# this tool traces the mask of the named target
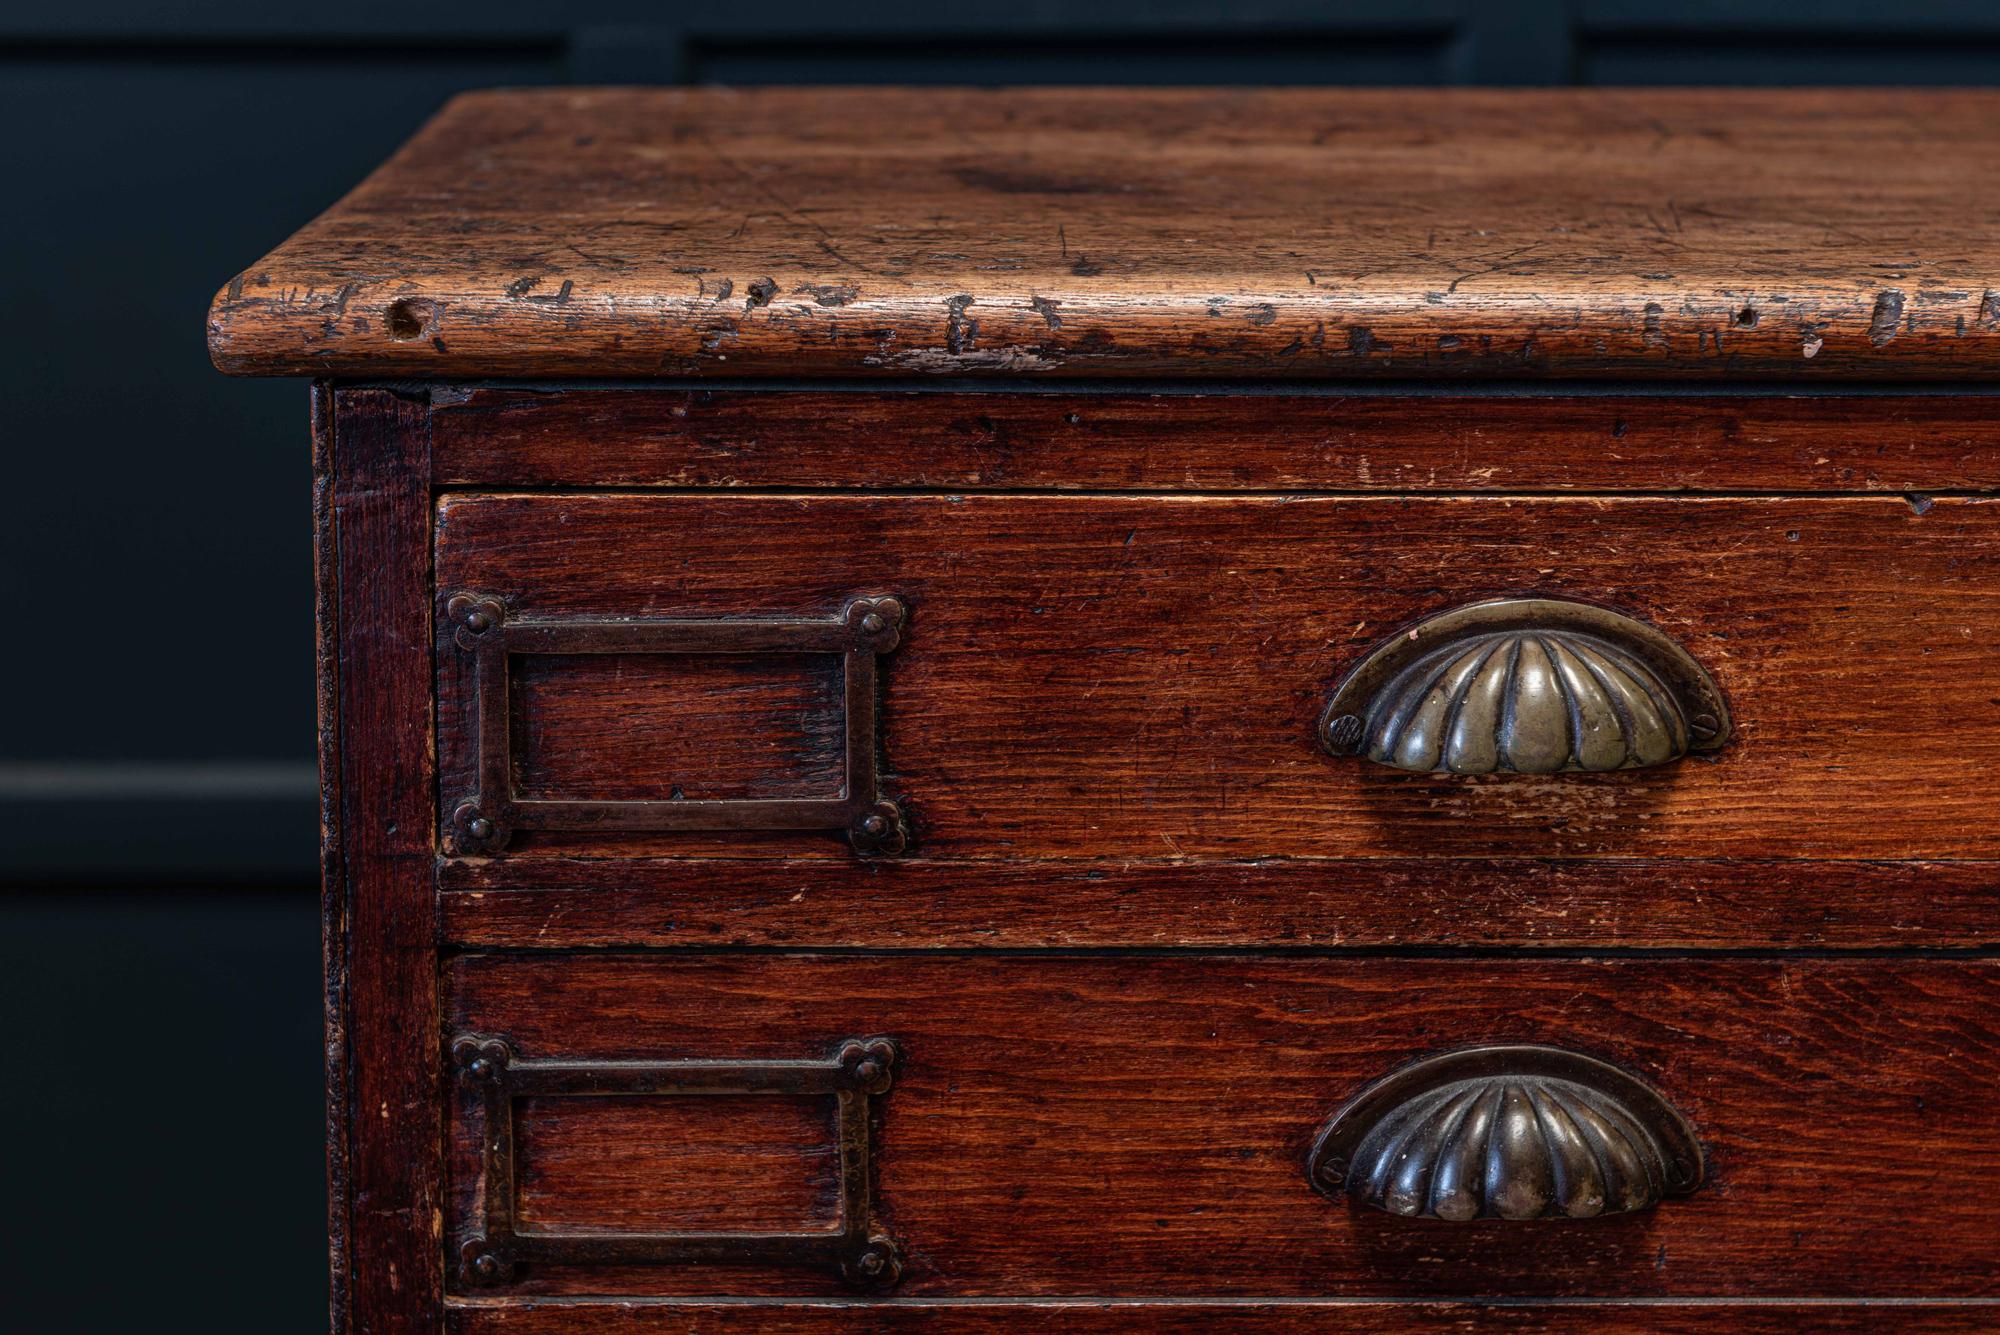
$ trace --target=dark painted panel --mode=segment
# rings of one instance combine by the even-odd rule
[[[72,894],[14,890],[0,897],[0,1049],[6,1061],[0,1124],[7,1221],[0,1253],[0,1303],[9,1329],[47,1335],[109,1332],[304,1332],[325,1328],[325,1254],[317,898],[309,888],[227,894],[163,888],[143,893]]]
[[[308,760],[261,765],[165,766],[39,766],[0,771],[0,881],[115,879],[138,883],[192,878],[235,884],[280,879],[307,886],[317,875],[318,815],[314,769]],[[60,780],[37,785],[38,770],[61,769]],[[300,744],[311,747],[309,727]]]
[[[927,40],[898,41],[697,39],[690,43],[689,73],[695,81],[750,84],[795,83],[977,85],[1061,83],[1230,85],[1283,84],[1423,85],[1442,82],[1447,72],[1443,59],[1448,28],[1414,29],[1338,37],[1293,31],[1236,35],[1224,30],[1171,37],[1056,37],[977,41]]]
[[[1911,0],[1897,5],[1880,0],[1832,0],[1805,6],[1790,0],[1690,0],[1668,7],[1651,0],[1582,0],[1576,11],[1576,79],[1583,84],[1798,86],[1862,84],[1987,86],[2000,77],[2000,7],[1987,0]]]
[[[1707,86],[1714,85],[1807,87],[1874,83],[1919,86],[1978,86],[1992,83],[2000,73],[2000,39],[1917,40],[1863,35],[1848,40],[1820,39],[1730,42],[1717,39],[1686,39],[1678,34],[1671,38],[1656,37],[1589,43],[1579,58],[1579,82],[1589,85]]]
[[[1669,6],[1654,0],[1573,0],[1576,25],[1586,32],[1622,31],[1628,33],[1761,34],[1768,39],[1811,39],[1833,33],[1921,34],[1946,35],[2000,31],[2000,10],[1988,0],[1819,0],[1807,5],[1794,0],[1680,0]]]
[[[198,6],[162,6],[155,0],[83,0],[0,17],[0,34],[75,37],[128,35],[314,39],[330,35],[385,35],[435,42],[440,35],[521,37],[592,26],[660,26],[707,34],[881,35],[975,33],[1150,32],[1283,27],[1333,29],[1402,23],[1413,17],[1453,18],[1487,0],[1120,0],[1083,5],[1067,0],[1020,0],[1008,5],[940,5],[934,0],[743,0],[725,8],[684,0],[582,0],[564,5],[547,0],[349,0],[339,5],[260,5],[248,0],[223,0]],[[1569,0],[1525,0],[1532,4],[1560,11]]]

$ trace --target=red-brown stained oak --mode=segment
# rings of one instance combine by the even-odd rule
[[[1094,956],[464,955],[445,966],[447,1024],[508,1039],[523,1058],[680,1060],[812,1057],[849,1034],[892,1034],[905,1054],[876,1123],[879,1215],[908,1250],[901,1296],[1784,1297],[2000,1297],[1994,1191],[2000,1188],[2000,964],[1881,959],[1406,960],[1229,956]],[[1545,1042],[1598,1055],[1651,1082],[1693,1122],[1710,1163],[1702,1189],[1645,1214],[1580,1221],[1459,1225],[1413,1222],[1315,1195],[1302,1166],[1322,1119],[1362,1085],[1420,1055],[1482,1042]],[[513,1293],[835,1295],[838,1281],[816,1273],[658,1266],[526,1270]],[[617,1142],[627,1173],[544,1183],[571,1219],[616,1218],[647,1196],[656,1156],[667,1181],[686,1181],[682,1150],[639,1133]],[[778,1169],[761,1124],[738,1146],[712,1138],[715,1219],[732,1191],[762,1210],[738,1156]],[[476,1122],[453,1120],[449,1234],[474,1220]],[[801,1147],[788,1171],[808,1179],[819,1161]]]
[[[338,1329],[381,1335],[430,1335],[439,1327],[442,1273],[438,1239],[440,1104],[433,858],[428,458],[423,404],[388,392],[336,392],[330,458],[321,462],[321,573],[320,613],[322,701],[337,702],[338,718],[322,759],[338,786],[338,809],[327,854],[327,956],[328,1036],[333,1112],[334,1313]]]
[[[830,1131],[830,1100],[766,1096],[705,1096],[645,1099],[605,1097],[518,1100],[515,1112],[516,1155],[522,1170],[516,1203],[524,1229],[611,1228],[631,1230],[718,1229],[779,1231],[834,1227],[838,1218],[837,1153]],[[647,1145],[644,1189],[635,1191],[630,1146]]]
[[[1335,1331],[1342,1335],[1403,1335],[1407,1332],[1453,1332],[1466,1335],[1708,1335],[1721,1330],[1737,1335],[1985,1335],[2000,1324],[2000,1304],[1747,1303],[1647,1304],[1600,1302],[1482,1306],[1469,1303],[1344,1301],[1269,1303],[1109,1302],[1084,1298],[1023,1304],[994,1301],[927,1302],[910,1300],[864,1307],[837,1301],[737,1304],[696,1300],[662,1303],[577,1300],[535,1301],[454,1300],[447,1313],[451,1335],[819,1335],[844,1334],[863,1327],[875,1335],[1010,1335],[1029,1330],[1045,1335],[1301,1335]]]
[[[468,858],[440,866],[442,932],[447,941],[471,947],[538,948],[770,946],[898,949],[1080,947],[1173,948],[1250,946],[1329,947],[1970,948],[2000,946],[2000,863],[1639,859],[1405,859],[1253,861],[936,860],[920,856],[871,859],[698,859]]]
[[[1990,775],[2000,764],[2000,639],[2000,505],[1977,499],[1693,499],[558,495],[447,497],[438,514],[439,589],[496,595],[517,618],[827,616],[855,594],[896,593],[911,609],[901,648],[884,660],[881,729],[887,788],[906,802],[918,851],[933,858],[1672,857],[1990,859],[2000,854]],[[1460,603],[1526,591],[1603,602],[1657,624],[1711,671],[1730,700],[1737,734],[1721,753],[1647,770],[1540,778],[1419,776],[1321,752],[1313,728],[1331,686],[1351,663],[1399,626]],[[520,834],[506,858],[555,853],[852,857],[838,836],[706,837]],[[471,785],[469,657],[448,648],[440,660],[440,776],[447,811]],[[664,783],[652,730],[604,727],[599,765]],[[574,705],[611,721],[639,706],[623,692],[594,691]],[[682,725],[696,733],[713,721],[691,710]]]
[[[1989,91],[812,89],[563,90],[481,93],[458,98],[367,183],[218,293],[209,318],[215,363],[233,373],[427,377],[920,375],[1270,377],[1599,375],[1696,377],[1991,378],[2000,368],[2000,237],[2000,95]]]
[[[433,417],[437,481],[452,486],[607,486],[1151,490],[1229,492],[1333,490],[1398,492],[1615,491],[1952,491],[2000,487],[2000,400],[1980,395],[1567,395],[1045,392],[1005,393],[481,388],[438,392]]]
[[[350,1149],[347,1068],[348,1017],[346,947],[346,878],[340,826],[343,799],[340,738],[342,723],[339,683],[339,591],[340,557],[334,507],[336,488],[334,438],[336,408],[333,387],[316,381],[310,391],[313,484],[314,598],[316,745],[320,838],[324,1043],[323,1063],[326,1128],[327,1224],[329,1259],[329,1330],[340,1335],[349,1330],[348,1202]]]
[[[509,669],[516,792],[529,797],[653,800],[832,796],[839,790],[845,761],[840,662],[835,655],[517,655]],[[629,765],[631,741],[643,736],[649,760],[641,769]]]

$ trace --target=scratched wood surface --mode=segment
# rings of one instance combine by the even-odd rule
[[[573,1097],[516,1101],[517,1210],[523,1228],[538,1231],[570,1229],[782,1231],[834,1227],[838,1217],[836,1153],[830,1130],[831,1100],[769,1096],[706,1096],[683,1098]],[[635,1174],[632,1150],[647,1145],[645,1170]]]
[[[213,360],[232,373],[352,376],[1162,375],[1219,377],[1528,376],[1911,378],[1991,377],[2000,367],[2000,93],[1975,91],[1469,90],[570,90],[489,92],[457,98],[397,156],[326,214],[222,287],[209,316]]]
[[[516,792],[525,797],[608,800],[735,799],[823,796],[840,788],[845,758],[839,660],[831,655],[537,655],[516,657],[510,673],[510,715]],[[630,747],[633,737],[647,738],[648,762],[634,766]]]
[[[434,1230],[440,1167],[437,1151],[442,1112],[437,1065],[437,983],[430,810],[434,788],[429,650],[424,634],[429,603],[427,449],[422,404],[381,390],[340,394],[330,440],[322,443],[317,490],[321,575],[319,687],[323,709],[322,764],[325,785],[326,985],[331,1132],[329,1152],[335,1326],[380,1335],[417,1335],[437,1329],[443,1275]]]
[[[352,1129],[349,1122],[347,918],[348,885],[341,827],[344,796],[342,761],[343,714],[339,667],[342,651],[339,619],[341,559],[335,513],[334,431],[339,409],[331,385],[317,381],[310,390],[310,421],[312,441],[316,749],[320,827],[322,990],[325,1096],[329,1328],[336,1333],[349,1328],[352,1231],[348,1222]]]
[[[1576,394],[1332,392],[1156,393],[1047,387],[1036,393],[918,391],[444,388],[433,391],[434,480],[446,486],[593,486],[1149,490],[1230,492],[1340,490],[1397,492],[1694,491],[1925,492],[2000,488],[2000,399],[1982,394]]]
[[[2000,967],[1993,962],[1874,959],[1417,960],[1376,958],[648,955],[462,955],[444,966],[446,1025],[507,1038],[525,1059],[766,1059],[817,1056],[848,1035],[892,1034],[905,1052],[876,1124],[880,1214],[910,1255],[900,1295],[1492,1297],[1496,1296],[2000,1297],[1992,1194],[2000,1185]],[[1651,1082],[1693,1122],[1710,1163],[1706,1185],[1647,1214],[1520,1225],[1419,1224],[1318,1197],[1304,1181],[1306,1149],[1324,1118],[1362,1085],[1418,1056],[1484,1041],[1545,1042],[1598,1054]],[[660,1215],[654,1190],[686,1191],[690,1145],[550,1099],[520,1150],[549,1210],[571,1225]],[[694,1217],[713,1224],[740,1198],[745,1221],[769,1218],[772,1173],[806,1184],[827,1176],[825,1145],[801,1138],[783,1108],[694,1140],[712,1172]],[[810,1273],[671,1267],[525,1270],[514,1293],[836,1295],[838,1281]],[[535,1163],[535,1143],[569,1115],[591,1119],[624,1169],[615,1175]],[[477,1125],[461,1105],[450,1126],[449,1241],[475,1220]]]
[[[1635,1304],[1612,1302],[1493,1306],[1446,1302],[1412,1303],[1345,1301],[1266,1303],[1116,1302],[1083,1298],[1022,1305],[999,1300],[895,1303],[862,1309],[835,1300],[747,1305],[728,1302],[641,1303],[581,1300],[525,1301],[457,1300],[449,1309],[447,1328],[453,1335],[823,1335],[853,1331],[860,1322],[881,1335],[1007,1335],[1029,1329],[1047,1335],[1303,1335],[1307,1332],[1337,1332],[1341,1335],[1404,1335],[1412,1331],[1481,1335],[1656,1335],[1795,1335],[1804,1328],[1820,1335],[1987,1335],[2000,1320],[2000,1305],[1986,1304],[1753,1303]]]
[[[1965,859],[2000,856],[1990,774],[2000,763],[2000,643],[1989,633],[2000,604],[2000,505],[1976,499],[1492,499],[972,496],[557,495],[447,497],[438,510],[438,600],[462,589],[500,597],[518,618],[827,616],[855,594],[898,593],[911,607],[902,647],[883,661],[881,732],[887,787],[907,803],[917,851],[934,858],[1722,857]],[[1320,751],[1313,727],[1332,685],[1356,658],[1409,621],[1469,600],[1532,591],[1604,602],[1657,624],[1713,673],[1731,702],[1737,734],[1721,753],[1645,770],[1532,778],[1413,775]],[[853,857],[838,836],[628,836],[520,834],[505,858],[549,853]],[[472,787],[470,663],[446,639],[439,655],[439,774],[446,812]],[[627,785],[672,783],[651,730],[601,727],[594,765]],[[800,734],[791,704],[760,718],[730,702],[676,720],[688,739],[730,730],[775,747]],[[646,707],[642,696],[592,679],[565,711],[614,721]]]

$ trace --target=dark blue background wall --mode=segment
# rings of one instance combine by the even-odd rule
[[[320,3],[68,0],[0,10],[0,432],[9,474],[0,502],[0,1056],[8,1072],[0,1108],[0,1300],[16,1330],[168,1328],[265,1332],[315,1329],[324,1298],[305,397],[302,383],[226,381],[207,367],[201,315],[214,288],[340,194],[454,91],[478,86],[572,82],[1022,82],[1387,84],[1992,83],[2000,78],[2000,6],[1985,0],[1254,0],[944,3],[614,3],[607,0],[324,0]]]

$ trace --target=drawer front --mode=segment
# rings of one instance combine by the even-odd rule
[[[2000,1181],[2000,974],[1990,962],[1870,960],[1462,961],[1231,956],[1080,957],[470,956],[445,968],[446,1034],[456,1053],[446,1227],[456,1290],[484,1301],[561,1294],[894,1294],[898,1296],[1995,1296],[1993,1197]],[[1441,1183],[1445,1158],[1515,1153],[1422,1126],[1396,1139],[1394,1117],[1468,1069],[1429,1076],[1411,1060],[1479,1045],[1547,1045],[1583,1058],[1557,1071],[1510,1052],[1471,1075],[1570,1083],[1537,1105],[1545,1154],[1561,1157],[1559,1121],[1631,1117],[1658,1139],[1665,1178],[1628,1199],[1602,1141],[1587,1137],[1617,1205],[1592,1218],[1406,1218],[1343,1190],[1332,1169],[1430,1156],[1425,1182]],[[1423,1214],[1562,1213],[1510,1175],[1535,1173],[1532,1148],[1466,1201],[1438,1185]],[[531,1241],[477,1272],[504,1185],[504,1223]],[[1402,1084],[1342,1114],[1334,1111],[1392,1072]],[[507,1075],[471,1073],[478,1052],[512,1065]]]
[[[447,498],[437,516],[440,804],[456,849],[475,854],[699,854],[853,857],[852,848],[940,859],[1534,857],[1968,859],[2000,857],[1991,776],[2000,764],[2000,643],[1990,632],[2000,595],[2000,505],[1964,499],[1508,498],[471,496]],[[1601,604],[1682,656],[1720,692],[1642,760],[1690,743],[1679,762],[1593,773],[1461,775],[1406,772],[1338,751],[1335,687],[1387,639],[1463,605],[1510,596]],[[465,831],[499,791],[543,804],[549,828],[504,829],[485,842]],[[525,651],[483,686],[467,610],[479,608]],[[856,628],[878,597],[896,624],[873,634]],[[875,835],[856,831],[886,801]]]

